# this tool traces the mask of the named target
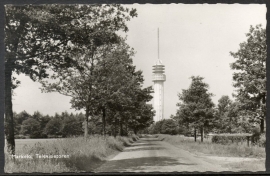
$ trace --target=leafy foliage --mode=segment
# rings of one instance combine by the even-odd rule
[[[223,144],[226,145],[224,144],[237,143],[242,143],[247,141],[247,139],[244,135],[243,137],[237,136],[213,136],[212,139],[211,139],[213,143]]]
[[[82,123],[82,122],[77,119],[73,116],[69,116],[71,117],[68,117],[63,120],[63,124],[61,130],[61,132],[62,136],[66,137],[71,136],[76,136],[81,135],[83,134]]]
[[[176,115],[176,118],[178,118],[180,122],[187,125],[188,127],[199,128],[210,127],[208,126],[212,125],[213,119],[214,109],[213,111],[214,104],[211,99],[211,97],[213,94],[208,92],[208,84],[207,84],[203,82],[203,78],[199,76],[195,77],[193,76],[191,77],[192,81],[190,86],[189,89],[184,90],[183,89],[181,94],[178,94],[180,102],[177,105],[179,108]]]
[[[18,74],[23,73],[29,76],[33,80],[40,80],[44,78],[59,76],[58,70],[70,68],[79,68],[82,66],[71,56],[75,53],[82,53],[88,51],[88,55],[92,55],[96,48],[109,43],[115,43],[118,39],[116,32],[120,30],[127,31],[128,29],[125,23],[131,17],[138,16],[135,9],[130,10],[121,6],[116,4],[108,5],[60,5],[55,4],[51,5],[43,5],[35,6],[29,5],[21,6],[5,5],[6,12],[5,19],[6,23],[5,28],[5,107],[5,132],[8,145],[8,149],[9,153],[15,154],[14,128],[13,123],[12,98],[12,90],[18,86],[19,82],[13,76],[14,72]]]
[[[164,134],[169,134],[174,135],[178,133],[178,127],[176,122],[172,119],[165,119],[163,123],[162,124],[161,129],[161,133]]]
[[[32,118],[29,118],[25,120],[22,123],[21,129],[21,133],[25,135],[29,135],[31,139],[32,138],[35,138],[40,136],[41,132],[40,127],[40,123],[36,120]]]
[[[264,122],[266,115],[266,59],[267,55],[266,46],[266,30],[261,27],[261,25],[254,26],[256,27],[251,26],[249,31],[250,32],[246,34],[247,38],[247,42],[240,43],[240,49],[236,52],[231,52],[231,55],[237,60],[231,64],[231,68],[237,71],[233,73],[234,87],[237,88],[235,96],[241,104],[241,110],[243,115],[249,116],[249,121],[257,122],[261,124],[261,132],[265,131],[264,130]]]
[[[62,123],[61,123],[60,119],[54,118],[52,119],[47,123],[45,128],[44,131],[47,135],[61,135],[61,131],[60,133],[62,127]]]
[[[162,120],[157,122],[153,124],[149,127],[149,133],[152,134],[168,134],[173,135],[178,134],[178,129],[179,131],[178,125],[176,121],[172,119],[164,119]]]

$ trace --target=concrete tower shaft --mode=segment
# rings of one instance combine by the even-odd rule
[[[166,75],[164,73],[165,67],[162,63],[161,60],[158,60],[156,64],[153,67],[153,71],[152,80],[154,83],[154,108],[156,112],[154,119],[155,122],[162,120],[164,117],[164,83],[166,79]]]

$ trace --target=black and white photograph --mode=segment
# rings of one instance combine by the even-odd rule
[[[5,44],[4,99],[5,162],[4,173],[87,173],[166,172],[237,172],[248,171],[252,172],[265,171],[266,153],[266,60],[267,56],[266,33],[266,17],[267,9],[265,4],[150,4],[55,4],[25,5],[5,4]]]

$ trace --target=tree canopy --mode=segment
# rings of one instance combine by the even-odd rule
[[[209,85],[204,82],[203,81],[204,78],[199,76],[193,76],[191,77],[192,81],[190,86],[187,90],[183,89],[181,93],[178,94],[180,102],[176,105],[180,108],[177,111],[177,118],[181,119],[181,122],[186,124],[187,126],[192,127],[196,130],[196,129],[200,129],[202,135],[204,127],[207,127],[212,124],[213,116],[213,110],[214,104],[212,101],[211,96],[213,96],[213,94],[208,92]],[[203,140],[203,136],[201,139]]]
[[[248,116],[250,121],[257,122],[261,124],[261,132],[263,132],[265,127],[264,123],[266,115],[266,60],[267,54],[266,47],[266,30],[261,27],[261,25],[254,26],[256,27],[250,26],[249,33],[246,34],[247,41],[240,43],[240,49],[236,52],[231,52],[231,55],[237,60],[231,64],[231,68],[236,71],[233,75],[234,84],[233,84],[236,89],[236,93],[234,95],[241,104],[241,110],[243,115]]]
[[[12,89],[16,88],[19,81],[14,78],[13,73],[23,73],[29,76],[34,81],[49,77],[55,77],[60,75],[54,74],[57,70],[65,68],[80,68],[79,64],[72,55],[79,52],[87,52],[91,56],[96,50],[96,48],[105,44],[117,42],[118,38],[117,31],[121,30],[126,32],[128,29],[126,23],[132,17],[137,16],[136,10],[125,8],[120,5],[115,4],[107,5],[60,5],[55,4],[51,5],[43,5],[35,6],[29,5],[21,6],[5,5],[6,14],[5,18],[6,22],[5,29],[6,38],[5,39],[5,118],[7,146],[9,153],[15,154],[14,128],[13,123],[12,98]]]

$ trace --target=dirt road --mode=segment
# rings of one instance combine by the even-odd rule
[[[180,172],[185,171],[192,172],[197,171],[202,172],[209,171],[218,172],[222,171],[226,171],[229,169],[224,168],[218,164],[212,162],[208,162],[202,158],[195,155],[187,151],[183,150],[163,141],[158,140],[157,138],[152,137],[150,138],[141,138],[130,147],[126,147],[124,151],[120,153],[102,165],[102,166],[95,170],[95,172],[173,172],[175,171]]]

